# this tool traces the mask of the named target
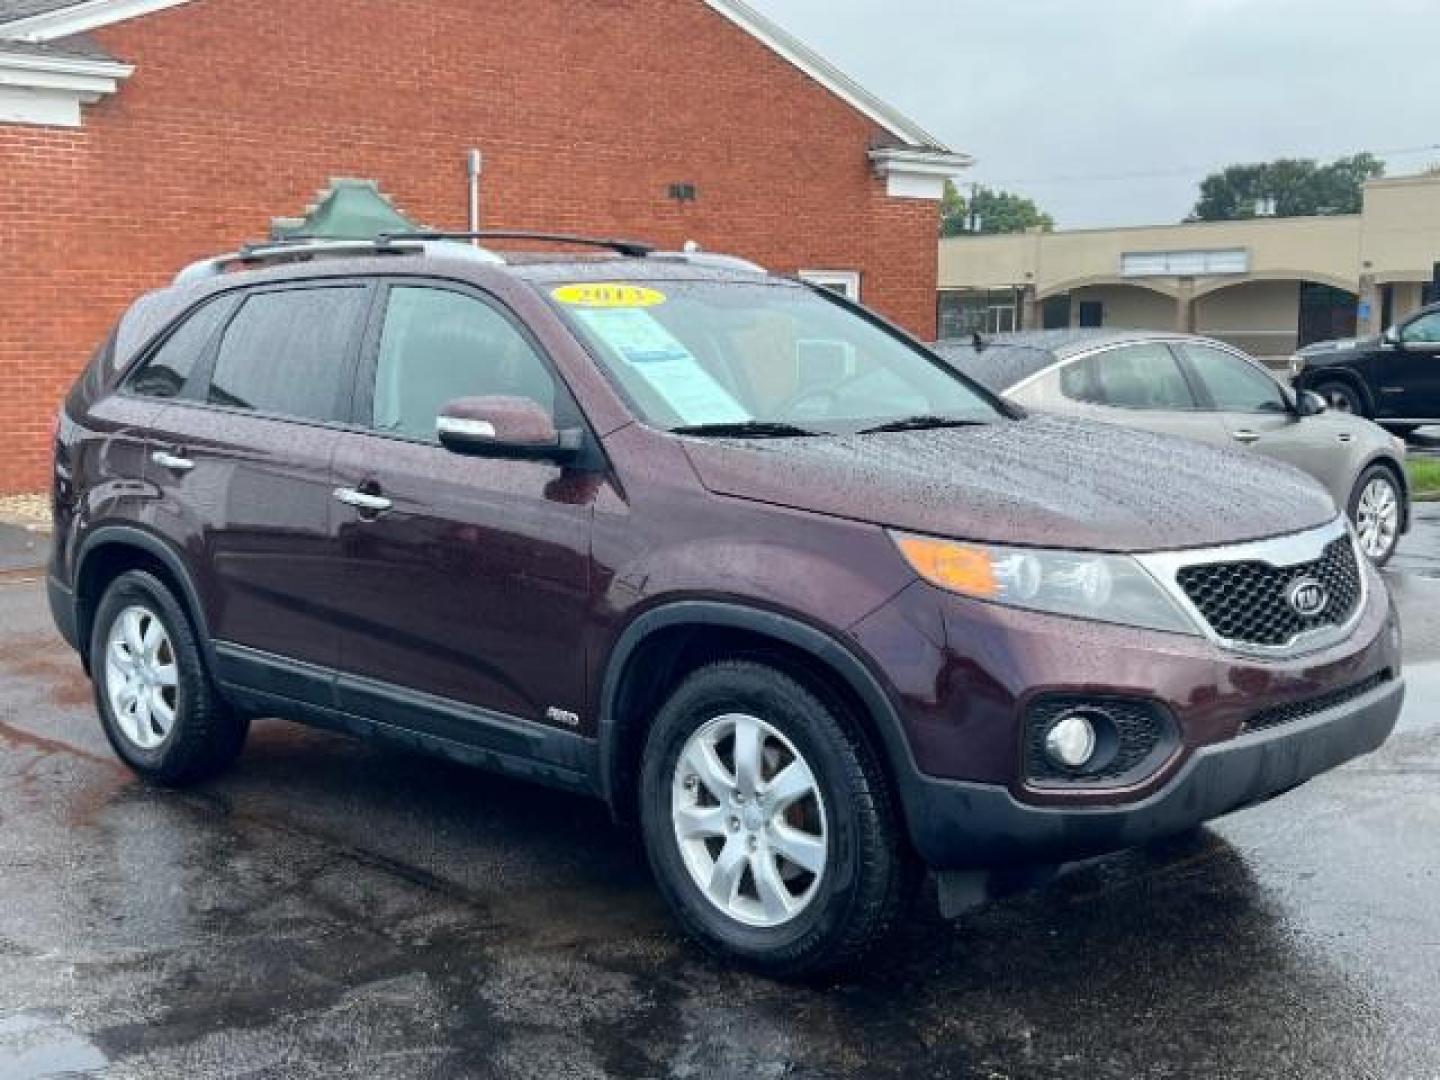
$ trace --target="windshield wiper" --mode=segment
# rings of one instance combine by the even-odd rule
[[[716,423],[683,426],[670,429],[673,434],[724,438],[814,437],[820,433],[782,422],[760,421]]]
[[[935,415],[917,415],[888,422],[861,430],[858,434],[865,434],[922,430],[955,427],[982,426],[986,421],[973,420]]]

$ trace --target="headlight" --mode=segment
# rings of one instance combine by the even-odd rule
[[[936,586],[972,598],[1030,610],[1184,634],[1197,635],[1197,627],[1147,571],[1129,556],[1006,547],[957,542],[902,533],[890,534],[915,573]]]

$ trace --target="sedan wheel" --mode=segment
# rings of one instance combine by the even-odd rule
[[[1395,480],[1385,470],[1371,470],[1361,478],[1354,501],[1352,515],[1363,551],[1376,565],[1382,565],[1391,557],[1398,542],[1402,519],[1401,497]]]
[[[826,813],[814,772],[788,739],[766,722],[750,715],[728,714],[713,719],[690,736],[675,766],[672,796],[672,825],[691,880],[717,909],[744,925],[766,928],[787,924],[808,907],[822,881],[827,863]]]

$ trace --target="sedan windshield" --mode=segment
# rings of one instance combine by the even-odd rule
[[[632,283],[579,283],[550,289],[548,295],[641,416],[650,425],[687,434],[767,438],[987,423],[1003,418],[988,396],[910,343],[826,297],[799,285],[732,282],[666,281],[643,287]]]

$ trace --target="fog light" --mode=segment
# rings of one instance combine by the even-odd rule
[[[1080,769],[1093,759],[1098,745],[1097,733],[1091,720],[1082,712],[1074,711],[1062,716],[1046,733],[1044,743],[1046,754],[1056,763],[1070,769]]]

